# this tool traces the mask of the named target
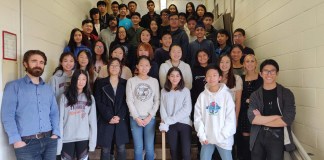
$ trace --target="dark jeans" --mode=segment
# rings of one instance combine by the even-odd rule
[[[282,128],[276,129],[264,130],[264,127],[262,127],[259,132],[251,153],[251,159],[254,160],[266,160],[264,159],[271,160],[283,160],[284,156],[284,137],[283,130]]]
[[[73,160],[75,155],[78,160],[80,159],[84,159],[88,158],[88,154],[89,150],[88,148],[89,144],[89,141],[87,140],[83,141],[80,141],[67,143],[63,143],[62,153],[61,151],[61,153],[62,159],[67,160]]]
[[[117,148],[117,160],[126,160],[126,153],[125,144],[121,144],[123,145],[118,145]],[[111,153],[111,149],[107,147],[108,148],[103,147],[101,151],[101,156],[100,160],[112,160]]]
[[[52,139],[49,137],[44,137],[46,138],[36,139],[32,139],[24,140],[24,141],[26,144],[26,146],[19,148],[14,148],[17,160],[54,160],[56,159],[57,143],[57,139]]]
[[[182,159],[185,160],[190,160],[191,158],[191,140],[192,128],[190,125],[179,123],[177,123],[169,126],[169,130],[167,133],[167,139],[169,146],[170,144],[170,149],[172,160],[177,160],[179,156],[178,153],[180,152],[179,149],[180,147],[181,149],[182,155]],[[181,144],[178,144],[179,141]],[[177,146],[180,145],[181,145],[181,147]]]

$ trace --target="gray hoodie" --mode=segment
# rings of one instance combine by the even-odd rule
[[[54,91],[57,102],[59,103],[60,97],[64,92],[66,89],[70,84],[71,80],[71,76],[69,76],[64,72],[61,70],[57,70],[53,76],[52,76],[48,82],[48,83]]]
[[[84,93],[78,95],[78,101],[75,105],[71,106],[66,106],[68,101],[65,95],[63,94],[60,99],[60,127],[61,137],[58,142],[58,153],[60,153],[62,149],[62,143],[66,143],[73,142],[89,140],[89,151],[94,151],[95,149],[97,137],[97,124],[95,99],[91,95],[92,101],[91,107],[86,105],[87,99]]]

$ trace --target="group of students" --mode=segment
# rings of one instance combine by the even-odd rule
[[[59,65],[48,82],[54,91],[59,108],[60,114],[59,124],[61,132],[56,154],[63,159],[82,159],[88,156],[88,151],[94,151],[96,146],[101,147],[101,159],[112,159],[115,145],[117,149],[117,160],[126,159],[126,153],[125,144],[129,143],[131,133],[134,145],[134,159],[139,160],[143,158],[144,151],[146,160],[154,160],[154,146],[156,115],[159,110],[161,119],[159,126],[160,131],[166,132],[172,159],[191,159],[191,143],[193,124],[199,139],[201,150],[198,158],[205,160],[212,159],[216,147],[222,160],[229,160],[234,156],[239,159],[273,159],[272,154],[278,155],[282,158],[280,153],[271,153],[268,148],[263,149],[258,134],[251,133],[251,126],[256,125],[261,126],[265,131],[278,129],[281,139],[283,133],[280,128],[286,125],[291,125],[294,115],[289,117],[289,124],[280,118],[284,115],[277,112],[279,104],[276,109],[257,110],[263,102],[272,103],[278,94],[273,94],[276,90],[269,93],[267,87],[260,91],[273,98],[261,97],[260,103],[250,100],[253,92],[269,84],[272,88],[280,68],[274,60],[265,60],[260,67],[260,74],[257,70],[257,61],[252,49],[244,45],[245,33],[243,29],[236,29],[233,34],[234,45],[231,45],[229,33],[223,29],[217,30],[211,25],[215,17],[202,5],[198,5],[196,12],[193,3],[189,2],[186,6],[186,14],[179,13],[175,4],[161,11],[161,17],[154,12],[154,1],[148,0],[147,5],[149,13],[142,17],[134,9],[131,5],[138,5],[132,1],[127,5],[113,2],[111,6],[114,12],[118,4],[119,14],[108,15],[104,10],[106,5],[105,1],[99,1],[96,9],[90,9],[91,20],[83,20],[82,25],[82,32],[79,28],[72,29],[68,45],[61,55],[59,61]],[[128,7],[133,9],[129,14],[130,20],[125,20]],[[271,121],[279,122],[274,125],[266,128]],[[258,145],[257,152],[250,145]],[[254,94],[255,99],[260,99],[260,95]],[[264,112],[271,117],[263,117]],[[288,105],[295,105],[290,100]],[[250,134],[253,138],[250,142]]]

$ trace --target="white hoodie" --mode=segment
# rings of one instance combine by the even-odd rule
[[[194,126],[198,137],[200,142],[207,140],[209,144],[214,144],[224,149],[228,150],[232,150],[232,146],[234,142],[233,136],[236,131],[236,126],[235,105],[232,97],[230,92],[228,88],[224,83],[220,83],[220,89],[216,92],[210,92],[208,86],[209,85],[205,85],[205,89],[199,96],[195,105],[194,118]]]

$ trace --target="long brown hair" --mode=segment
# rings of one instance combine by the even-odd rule
[[[183,79],[183,76],[181,70],[177,67],[172,67],[168,70],[167,74],[166,79],[164,86],[164,89],[169,92],[172,90],[172,86],[171,82],[168,77],[170,76],[173,71],[175,71],[179,73],[181,77],[181,78],[178,84],[174,89],[175,90],[180,90],[180,91],[185,87],[185,83]]]
[[[228,72],[227,77],[225,77],[224,73],[223,76],[225,78],[227,78],[226,86],[231,89],[235,87],[236,85],[236,80],[233,72],[232,59],[228,54],[224,54],[222,55],[221,55],[219,59],[218,66],[220,66],[220,64],[221,60],[225,57],[228,57],[230,60],[230,68]]]

